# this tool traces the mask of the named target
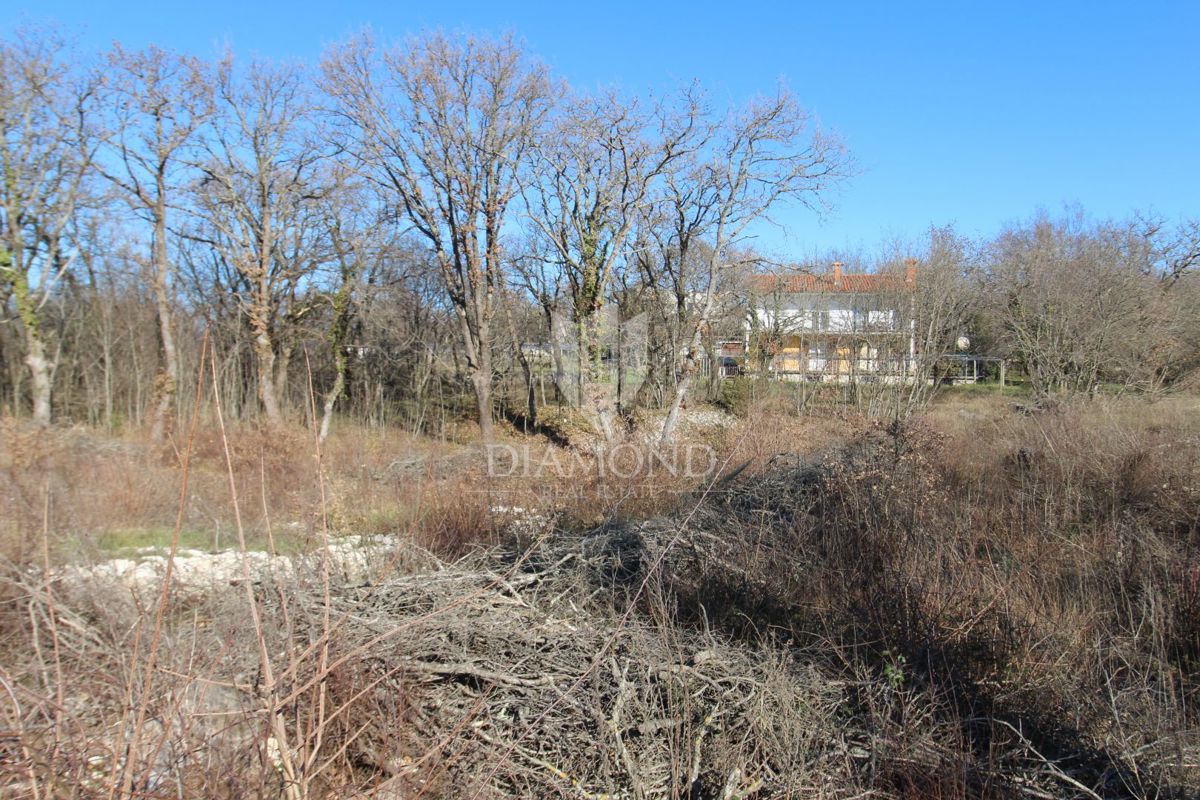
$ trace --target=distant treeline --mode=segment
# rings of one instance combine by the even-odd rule
[[[54,31],[26,29],[0,41],[0,119],[4,176],[0,184],[0,409],[45,424],[60,418],[109,427],[144,426],[164,438],[199,398],[236,417],[327,426],[335,413],[427,431],[449,418],[475,415],[486,438],[501,408],[536,418],[548,376],[527,354],[553,352],[549,399],[575,406],[604,436],[614,437],[640,406],[667,408],[660,436],[669,439],[686,396],[701,389],[708,343],[745,333],[746,274],[782,268],[751,247],[749,233],[783,203],[820,208],[831,187],[855,173],[851,156],[783,89],[731,108],[716,107],[696,85],[662,97],[575,91],[512,39],[427,34],[389,45],[362,35],[330,49],[317,65],[198,58],[153,47],[80,56]],[[988,242],[971,242],[944,228],[922,241],[870,256],[868,268],[883,270],[915,257],[920,277],[912,316],[925,354],[943,352],[962,336],[1023,368],[1036,392],[1089,391],[1106,382],[1146,390],[1176,385],[1194,370],[1200,348],[1193,266],[1200,258],[1200,225],[1136,217],[1124,222],[1094,222],[1076,212],[1057,219],[1039,217]],[[603,363],[612,343],[605,326],[643,315],[648,321],[647,363],[637,392],[616,395]]]

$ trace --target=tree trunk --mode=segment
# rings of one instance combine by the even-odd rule
[[[493,436],[492,405],[490,358],[485,358],[489,363],[489,368],[485,370],[482,366],[472,369],[470,378],[473,385],[477,403],[481,437],[484,443],[492,442]]]
[[[615,411],[610,393],[600,382],[600,354],[593,324],[580,325],[581,335],[579,350],[585,354],[580,367],[580,395],[581,409],[603,436],[605,441],[611,443],[615,437]]]
[[[520,359],[526,386],[526,397],[528,418],[531,424],[536,424],[538,412],[534,378],[532,369],[528,359],[522,352]]]
[[[105,319],[102,344],[104,394],[104,419],[105,429],[111,433],[113,429],[113,397],[114,393],[113,382],[112,330],[108,318],[108,309],[103,312]]]
[[[696,368],[693,354],[689,353],[682,375],[676,385],[675,392],[661,431],[660,444],[667,444],[671,442],[678,423],[679,414]]]
[[[35,423],[41,426],[48,426],[51,421],[51,393],[53,378],[53,365],[47,355],[41,331],[37,308],[28,283],[28,275],[22,265],[9,266],[14,258],[0,250],[0,257],[6,257],[0,263],[13,272],[13,295],[18,316],[21,321],[26,343],[26,353],[24,361],[29,370],[31,378],[32,414]]]
[[[579,375],[579,402],[581,411],[599,431],[607,442],[612,442],[616,436],[615,410],[611,394],[600,381],[601,374],[601,354],[595,314],[577,326],[578,338],[577,349],[580,354]]]
[[[504,309],[505,317],[515,349],[516,356],[522,370],[526,392],[527,418],[530,424],[536,424],[537,418],[537,405],[534,380],[532,367],[523,347],[514,322],[510,305],[505,304]]]
[[[333,304],[334,318],[330,329],[329,344],[335,367],[335,382],[324,398],[324,405],[319,435],[319,442],[323,443],[327,438],[335,405],[345,389],[348,361],[346,351],[346,342],[350,326],[352,281],[356,278],[357,270],[351,270],[344,267],[341,284]]]
[[[163,362],[156,383],[157,400],[151,432],[152,440],[158,442],[170,435],[174,421],[174,405],[179,376],[178,358],[173,333],[173,316],[169,292],[169,265],[166,248],[166,232],[165,207],[162,201],[163,189],[160,185],[158,195],[160,199],[155,221],[154,262],[154,290]]]
[[[254,344],[257,373],[258,396],[269,425],[277,427],[283,425],[275,391],[274,372],[275,354],[266,321],[256,314],[252,320],[255,335]]]
[[[329,392],[325,395],[322,419],[320,425],[319,442],[324,443],[329,433],[334,407],[344,390],[345,385],[346,359],[345,353],[341,349],[341,344],[339,341],[335,355],[335,381]]]
[[[290,408],[288,387],[290,367],[294,348],[281,342],[279,349],[274,361],[273,368],[275,392],[275,396],[278,407],[282,409]],[[303,405],[307,408],[308,404],[306,401]],[[281,336],[281,340],[287,338]]]
[[[606,442],[612,442],[616,436],[615,413],[615,408],[609,393],[601,386],[590,380],[583,381],[584,403],[583,407],[587,416],[592,417],[591,421],[600,431]]]
[[[46,427],[51,423],[51,367],[45,355],[45,347],[39,336],[31,331],[28,337],[28,351],[25,362],[30,371],[32,392],[32,414],[34,422],[39,426]]]
[[[709,284],[706,294],[705,304],[697,322],[696,328],[682,366],[672,402],[662,428],[660,444],[668,444],[672,439],[678,422],[679,414],[694,375],[698,370],[698,354],[713,306],[713,289],[716,279],[715,263],[710,269]]]
[[[554,370],[553,380],[559,402],[569,402],[566,384],[566,371],[565,360],[560,339],[557,331],[555,331],[551,321],[550,332],[550,342],[551,354]]]
[[[486,319],[480,320],[481,314],[476,317],[477,323],[473,326],[468,318],[469,309],[457,309],[463,341],[467,376],[472,384],[476,398],[481,437],[484,443],[490,443],[493,437],[491,335],[490,327]]]

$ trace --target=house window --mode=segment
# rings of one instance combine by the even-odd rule
[[[872,329],[890,331],[895,330],[895,312],[890,310],[882,310],[880,311],[870,311],[868,314],[868,323]]]
[[[825,330],[836,331],[849,331],[853,329],[855,318],[855,312],[849,308],[837,308],[828,312],[828,321]]]
[[[826,345],[822,343],[812,343],[809,348],[808,368],[810,372],[821,372],[825,371],[827,363],[827,358]]]
[[[873,346],[866,342],[862,342],[858,349],[858,358],[857,369],[861,372],[873,372],[877,371],[878,363],[878,348]]]

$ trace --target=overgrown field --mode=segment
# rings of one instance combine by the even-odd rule
[[[175,450],[149,450],[142,441],[101,439],[83,430],[4,431],[1,532],[6,560],[0,621],[0,764],[7,797],[305,797],[956,798],[1193,797],[1200,794],[1200,405],[1193,399],[1104,398],[1033,409],[999,395],[952,395],[902,423],[749,413],[683,431],[718,452],[721,471],[708,478],[490,478],[477,448],[366,430],[337,430],[322,449],[302,431],[283,437],[202,427]],[[135,584],[78,562],[161,557],[173,543],[188,550],[273,551],[201,591],[174,581]],[[349,534],[373,545],[351,570],[338,549]],[[509,432],[511,446],[558,447]]]

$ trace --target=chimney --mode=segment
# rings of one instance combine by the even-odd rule
[[[910,286],[915,286],[917,267],[917,260],[911,258],[906,261],[905,283]]]
[[[833,272],[834,288],[840,288],[842,275],[842,262],[837,261],[833,263]]]

